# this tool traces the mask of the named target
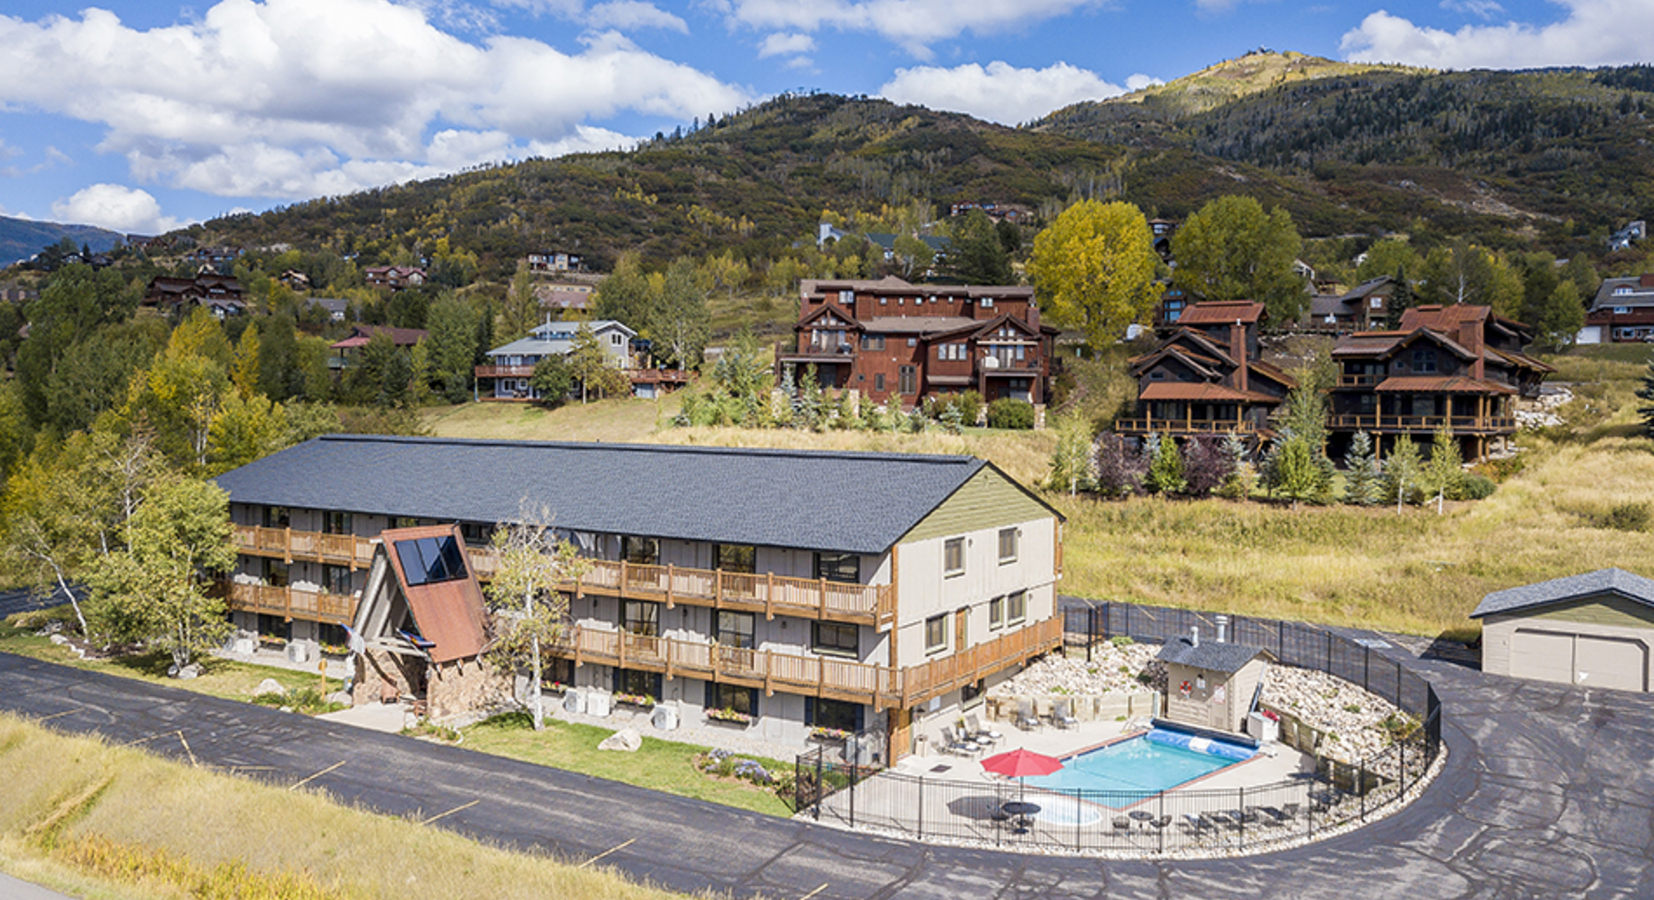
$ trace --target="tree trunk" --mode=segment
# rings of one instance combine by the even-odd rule
[[[60,588],[68,599],[80,625],[82,635],[89,641],[91,637],[86,620],[77,599],[64,578],[63,571],[52,562],[52,567]]]
[[[536,731],[543,730],[543,715],[541,690],[542,676],[542,664],[539,637],[537,631],[531,638],[532,665],[531,665],[532,679],[529,692],[533,726]],[[525,590],[525,616],[531,624],[533,620],[533,589]]]

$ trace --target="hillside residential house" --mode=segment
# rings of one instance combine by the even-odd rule
[[[588,567],[578,581],[565,584],[570,619],[549,678],[586,693],[622,695],[677,705],[683,722],[703,725],[710,710],[769,741],[798,745],[861,731],[888,735],[892,758],[911,753],[915,718],[949,720],[1028,659],[1062,645],[1055,593],[1061,562],[1061,515],[988,462],[970,457],[610,444],[549,443],[334,435],[314,439],[217,477],[229,496],[239,562],[225,591],[238,628],[305,641],[344,645],[343,623],[358,622],[364,639],[404,655],[461,658],[472,649],[467,639],[433,634],[432,615],[466,616],[458,605],[386,628],[360,613],[364,595],[377,604],[382,587],[370,583],[383,545],[406,539],[401,528],[457,528],[457,555],[438,547],[420,556],[443,579],[488,578],[494,558],[486,546],[497,523],[517,520],[525,509],[544,509],[558,534],[577,546]],[[802,486],[833,485],[799,502]]]
[[[1465,458],[1483,459],[1495,439],[1506,441],[1517,429],[1513,408],[1515,397],[1537,397],[1544,375],[1554,369],[1522,353],[1535,334],[1530,327],[1494,314],[1489,307],[1457,304],[1413,307],[1403,313],[1399,330],[1358,332],[1339,338],[1331,354],[1341,373],[1330,397],[1329,448],[1336,459],[1357,431],[1372,433],[1379,454],[1387,452],[1399,435],[1406,434],[1426,445],[1445,424],[1459,440]]]
[[[560,273],[583,270],[584,266],[581,256],[560,251],[531,252],[527,257],[527,266],[530,272],[537,274]]]
[[[543,309],[550,313],[561,315],[570,311],[584,313],[590,309],[596,284],[600,280],[600,276],[588,281],[576,281],[565,278],[539,283],[533,286],[533,295]]]
[[[1654,272],[1638,276],[1609,278],[1605,279],[1587,309],[1585,323],[1577,338],[1579,344],[1594,344],[1616,342],[1643,342],[1654,341]]]
[[[1009,286],[915,285],[893,276],[878,280],[803,280],[794,342],[777,348],[777,367],[793,365],[799,378],[813,364],[822,387],[854,390],[876,402],[892,400],[909,409],[927,397],[976,389],[986,402],[1009,397],[1043,405],[1048,394],[1057,329],[1041,324],[1033,287]]]
[[[368,286],[388,289],[393,291],[424,285],[428,275],[421,267],[379,266],[364,269],[363,273]]]
[[[311,297],[304,301],[307,307],[316,307],[325,311],[329,320],[333,322],[343,322],[347,318],[351,301],[344,298],[333,298]]]
[[[245,290],[234,277],[207,273],[190,278],[158,276],[151,280],[142,301],[144,305],[158,308],[164,312],[201,306],[211,309],[218,318],[242,313],[246,310]]]
[[[1314,296],[1311,301],[1307,327],[1311,331],[1342,333],[1383,329],[1387,319],[1390,299],[1394,294],[1396,285],[1394,277],[1386,275],[1368,281],[1343,294]]]
[[[545,358],[566,356],[574,347],[575,339],[583,329],[595,334],[611,365],[622,370],[630,367],[630,343],[637,333],[617,320],[599,320],[590,322],[550,321],[535,327],[529,335],[486,352],[489,362],[475,367],[478,395],[498,400],[543,400],[538,391],[529,383],[536,365]]]
[[[1267,315],[1263,304],[1251,301],[1208,301],[1183,308],[1174,323],[1161,330],[1165,335],[1153,351],[1129,360],[1129,373],[1138,381],[1138,396],[1133,416],[1115,421],[1116,433],[1138,439],[1154,433],[1183,437],[1234,433],[1243,437],[1271,435],[1270,417],[1296,383],[1287,373],[1260,358],[1259,327]]]
[[[429,336],[426,330],[374,325],[354,325],[350,335],[329,345],[335,354],[329,359],[329,366],[336,374],[353,364],[362,347],[366,346],[373,337],[381,334],[389,337],[395,346],[402,348],[411,348],[425,340]]]

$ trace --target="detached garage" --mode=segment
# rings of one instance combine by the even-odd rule
[[[1616,568],[1612,568],[1487,594],[1471,616],[1483,620],[1483,670],[1490,673],[1583,686],[1638,691],[1650,691],[1650,650],[1654,645],[1654,581]]]

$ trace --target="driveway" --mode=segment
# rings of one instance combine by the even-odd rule
[[[603,863],[679,891],[717,890],[744,896],[847,898],[1061,897],[1116,898],[1517,898],[1654,896],[1654,697],[1541,685],[1485,676],[1453,663],[1405,658],[1430,676],[1446,706],[1447,769],[1416,804],[1364,829],[1305,847],[1232,860],[1122,862],[921,845],[762,816],[551,769],[142,683],[0,654],[0,708],[32,716],[54,715],[50,727],[126,741],[183,730],[197,758],[219,766],[267,766],[275,780],[291,783],[345,760],[315,782],[339,797],[393,814],[416,812],[428,816],[479,801],[441,820],[445,827],[493,840],[585,860],[632,840]],[[183,756],[177,741],[155,740],[145,745],[165,755]]]

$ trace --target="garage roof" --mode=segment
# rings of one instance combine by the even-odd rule
[[[1615,594],[1654,608],[1654,581],[1617,568],[1608,568],[1596,571],[1498,591],[1486,595],[1470,617],[1479,618],[1493,614],[1511,612],[1608,593]]]

